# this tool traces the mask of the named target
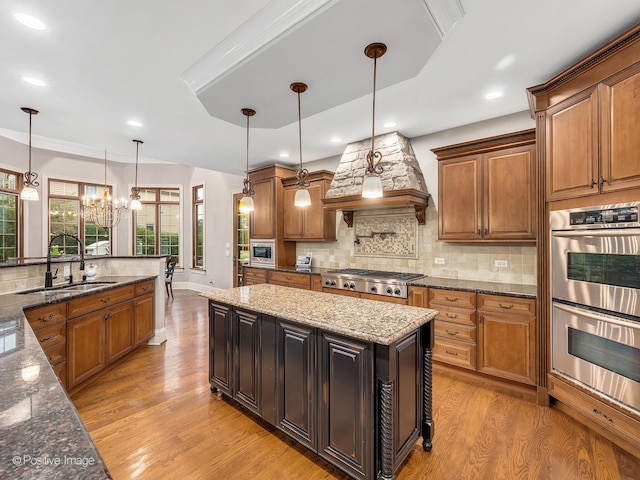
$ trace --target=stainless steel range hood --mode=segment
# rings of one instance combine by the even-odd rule
[[[353,224],[353,212],[357,210],[376,208],[408,206],[414,207],[417,220],[420,225],[425,224],[425,211],[428,204],[429,196],[422,172],[411,145],[410,140],[397,132],[375,137],[375,148],[383,155],[380,165],[384,168],[381,176],[384,192],[383,197],[374,199],[364,198],[361,195],[366,166],[366,156],[372,141],[368,139],[348,145],[342,156],[330,187],[322,201],[325,209],[343,211],[343,219],[350,228]]]

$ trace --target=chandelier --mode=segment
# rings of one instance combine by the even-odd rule
[[[243,181],[243,191],[242,189],[243,196],[239,203],[239,209],[241,213],[249,213],[254,211],[254,201],[253,196],[255,192],[253,185],[249,177],[249,118],[254,115],[255,115],[256,111],[250,108],[244,108],[240,111],[247,117],[246,138],[246,145],[247,149],[246,158],[246,175]]]
[[[126,199],[117,200],[112,200],[107,183],[107,154],[105,149],[104,176],[104,186],[102,198],[95,195],[83,197],[83,204],[82,215],[88,221],[102,228],[114,228],[124,218],[128,217],[128,207]]]
[[[376,73],[377,59],[386,53],[387,48],[385,44],[381,43],[372,43],[365,48],[365,55],[374,60],[373,87],[373,108],[372,123],[371,146],[366,158],[367,162],[366,173],[362,188],[362,197],[369,198],[378,198],[383,196],[383,189],[380,177],[383,171],[380,162],[382,158],[382,154],[374,149],[375,129],[375,104],[376,82]]]
[[[303,169],[302,162],[302,151],[301,128],[301,117],[300,94],[307,90],[307,85],[301,82],[295,82],[290,85],[290,89],[297,94],[298,106],[299,145],[300,146],[299,167],[296,172],[297,181],[296,185],[298,186],[294,199],[294,205],[300,207],[305,207],[311,205],[311,198],[307,188],[311,184],[307,180],[309,173],[307,169]]]

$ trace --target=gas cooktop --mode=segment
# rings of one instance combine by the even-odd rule
[[[411,273],[393,272],[374,270],[350,268],[344,269],[337,269],[328,271],[322,275],[322,282],[324,287],[359,292],[407,298],[408,294],[407,282],[425,276],[421,274]]]

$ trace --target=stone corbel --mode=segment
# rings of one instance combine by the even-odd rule
[[[353,211],[345,210],[343,210],[343,219],[349,228],[353,228]]]

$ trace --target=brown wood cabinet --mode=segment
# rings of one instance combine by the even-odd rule
[[[68,321],[67,325],[68,331],[68,388],[70,389],[97,373],[105,367],[105,324],[104,320],[105,310],[100,310],[84,314]]]
[[[438,207],[439,239],[447,241],[483,242],[498,241],[536,241],[536,210],[537,188],[536,177],[535,130],[528,130],[435,149],[439,164],[439,203]]]
[[[637,134],[637,120],[640,116],[640,101],[636,93],[640,88],[640,63],[635,65],[547,109],[545,117],[546,142],[546,198],[550,201],[640,187],[640,158],[637,154],[640,144],[640,138]]]
[[[66,303],[61,303],[46,306],[26,311],[25,314],[38,340],[63,387],[67,387],[67,332]]]
[[[263,283],[267,283],[267,270],[260,268],[245,266],[243,268],[243,285],[245,286],[258,284]]]
[[[155,310],[154,305],[155,301],[155,297],[153,293],[149,293],[135,298],[134,303],[135,312],[134,313],[135,322],[134,327],[134,347],[142,344],[150,339],[154,334],[154,328]]]
[[[408,306],[414,306],[424,308],[428,307],[428,287],[420,287],[410,286],[408,289]]]
[[[325,210],[321,201],[329,188],[333,177],[333,173],[323,170],[310,173],[307,179],[310,184],[307,188],[311,198],[311,205],[306,207],[296,207],[294,203],[295,195],[298,188],[296,184],[297,177],[286,178],[282,180],[284,188],[284,239],[296,241],[336,241],[336,210]]]
[[[478,350],[477,371],[531,385],[536,385],[536,331],[535,300],[523,298],[494,295],[478,294]]]
[[[268,283],[283,286],[303,289],[307,290],[311,290],[311,283],[310,279],[311,275],[304,273],[298,273],[278,271],[268,271]]]
[[[105,321],[105,338],[106,342],[105,353],[105,364],[108,365],[132,350],[134,346],[134,307],[133,300],[129,300],[107,308],[104,315]]]

